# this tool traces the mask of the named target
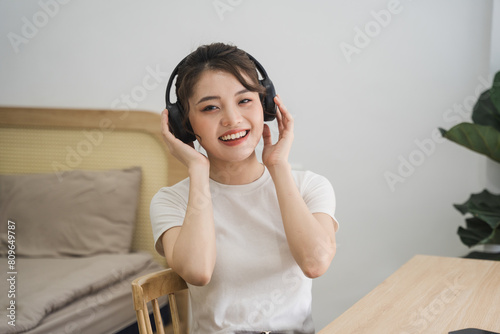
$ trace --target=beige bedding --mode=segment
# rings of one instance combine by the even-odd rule
[[[47,320],[58,323],[62,330],[67,326],[81,326],[78,332],[99,333],[108,332],[103,328],[95,328],[100,321],[112,327],[108,320],[126,302],[126,308],[130,309],[130,315],[134,315],[130,292],[130,283],[135,277],[143,274],[147,271],[151,272],[160,269],[149,253],[99,255],[90,257],[74,258],[58,258],[52,259],[20,258],[16,259],[17,272],[16,277],[16,317],[15,326],[9,325],[7,321],[0,322],[0,333],[19,333],[31,330],[38,326],[32,333],[40,332],[40,328],[48,330]],[[77,316],[70,320],[71,311],[62,312],[63,320],[58,320],[53,316],[57,311],[67,306],[75,312]],[[114,308],[103,320],[102,313],[106,311],[107,302],[113,299],[121,300],[118,304],[114,303]],[[7,298],[2,298],[1,307],[1,318],[6,320]],[[1,280],[0,291],[7,291],[7,280]],[[82,321],[87,322],[87,326],[95,325],[92,331],[81,331],[85,327]],[[80,299],[83,303],[75,304]],[[50,331],[41,330],[46,333]]]

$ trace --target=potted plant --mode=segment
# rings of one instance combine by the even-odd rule
[[[456,125],[447,131],[443,129],[439,129],[444,137],[475,152],[485,155],[497,163],[500,163],[500,71],[495,74],[492,87],[481,94],[473,109],[472,118],[473,123],[464,122]],[[459,227],[457,232],[462,242],[469,247],[480,245],[500,245],[500,196],[492,193],[486,189],[479,193],[473,194],[464,204],[455,204],[454,207],[464,215],[468,214],[465,228]],[[500,260],[500,251],[496,253],[471,252],[467,257]]]

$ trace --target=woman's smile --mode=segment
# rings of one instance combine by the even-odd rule
[[[231,130],[219,137],[219,141],[220,139],[225,144],[230,146],[237,145],[246,139],[248,134],[251,130]]]

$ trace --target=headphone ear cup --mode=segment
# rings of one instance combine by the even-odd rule
[[[184,114],[183,109],[179,102],[173,104],[167,104],[168,116],[168,122],[170,131],[174,134],[175,137],[188,144],[196,140],[195,136],[191,133],[193,132],[190,124],[188,122],[187,127],[189,129],[185,129],[185,127],[183,124],[183,116]]]
[[[262,80],[259,80],[259,83],[265,88],[266,94],[264,98],[261,97],[262,102],[263,106],[264,117],[264,121],[271,121],[275,119],[276,115],[276,106],[274,102],[274,97],[277,95],[273,84],[271,80],[268,76],[264,68],[254,57],[247,53],[247,55],[254,63],[258,72],[261,74]]]
[[[266,91],[266,94],[262,102],[263,104],[264,117],[264,121],[271,121],[275,119],[276,115],[276,105],[274,101],[274,97],[276,96],[276,92],[274,86],[272,82],[269,78],[266,78],[260,81],[261,85],[265,87]]]

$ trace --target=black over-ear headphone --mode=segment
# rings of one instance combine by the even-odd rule
[[[168,120],[170,131],[179,139],[185,143],[190,143],[196,140],[196,138],[188,120],[185,126],[183,123],[185,111],[183,109],[181,104],[178,100],[174,104],[170,100],[170,92],[173,80],[177,76],[179,67],[185,62],[185,57],[174,69],[169,79],[166,90],[166,107],[168,110]],[[248,57],[253,61],[262,78],[259,82],[266,90],[265,96],[261,96],[261,100],[263,105],[264,121],[271,121],[275,119],[276,115],[276,106],[274,102],[274,98],[276,95],[275,89],[273,84],[262,65],[253,57],[247,53]]]

